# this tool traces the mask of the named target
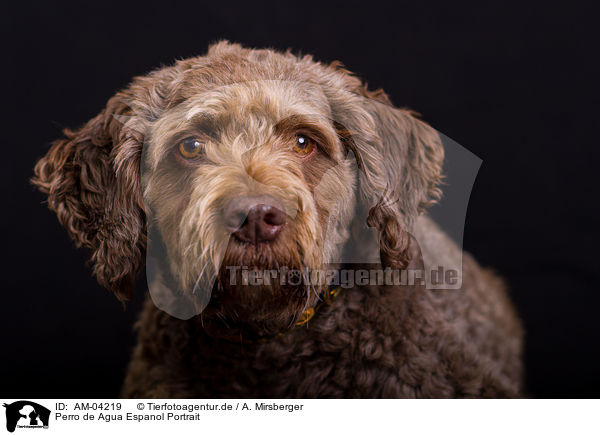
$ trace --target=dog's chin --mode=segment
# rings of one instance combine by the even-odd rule
[[[293,253],[278,251],[271,246],[246,246],[238,244],[230,244],[212,293],[211,301],[202,314],[204,329],[209,335],[227,338],[258,338],[272,336],[291,329],[306,309],[316,304],[320,291],[317,286],[309,286],[300,278],[301,266]]]

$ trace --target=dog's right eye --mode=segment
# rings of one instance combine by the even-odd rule
[[[294,151],[304,157],[310,155],[316,146],[315,141],[305,135],[300,134],[296,136],[296,142],[293,148]]]
[[[179,142],[178,146],[178,150],[181,156],[187,159],[192,159],[197,158],[200,154],[202,150],[201,143],[197,139],[192,137],[189,137]]]

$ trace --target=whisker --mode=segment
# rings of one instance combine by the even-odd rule
[[[206,262],[200,273],[195,283],[193,288],[192,293],[195,294],[201,279],[208,264]]]

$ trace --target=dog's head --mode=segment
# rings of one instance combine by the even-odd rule
[[[144,267],[148,238],[164,253],[161,260],[172,285],[183,294],[197,292],[199,285],[208,285],[211,298],[204,316],[266,333],[278,332],[294,322],[306,307],[316,304],[324,286],[288,282],[279,274],[283,270],[323,270],[327,264],[338,262],[345,247],[354,240],[351,227],[359,218],[378,230],[381,263],[397,268],[405,267],[409,260],[410,226],[421,209],[438,198],[443,152],[438,134],[408,111],[393,108],[384,92],[369,92],[360,80],[337,64],[323,65],[306,56],[301,58],[268,50],[252,50],[223,42],[213,45],[206,56],[188,59],[135,79],[129,87],[112,97],[103,111],[77,131],[65,130],[65,139],[58,140],[36,166],[33,181],[49,197],[48,203],[78,245],[91,249],[94,275],[123,301],[129,297],[134,277]],[[247,273],[267,271],[270,278],[250,287]]]

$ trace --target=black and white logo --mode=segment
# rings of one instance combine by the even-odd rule
[[[22,400],[7,404],[2,405],[6,408],[6,427],[9,432],[14,432],[16,428],[23,429],[48,428],[50,413],[51,411],[45,407],[31,401]]]

